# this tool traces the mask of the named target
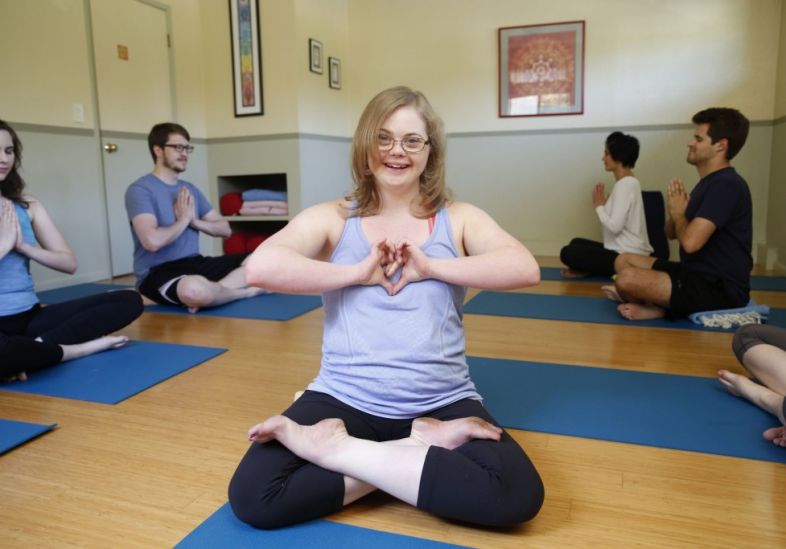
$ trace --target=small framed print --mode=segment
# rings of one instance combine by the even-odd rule
[[[583,114],[584,51],[585,21],[569,22],[499,28],[499,117],[505,117]]]
[[[323,74],[323,46],[321,42],[315,39],[309,39],[309,67],[310,71],[319,74]]]
[[[333,57],[329,57],[329,84],[330,88],[335,89],[341,89],[341,63],[339,59]]]

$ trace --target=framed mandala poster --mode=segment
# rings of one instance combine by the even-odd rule
[[[585,21],[567,22],[502,28],[498,29],[499,51],[499,117],[508,117],[583,114],[584,48]]]

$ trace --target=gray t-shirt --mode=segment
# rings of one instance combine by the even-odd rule
[[[213,209],[206,197],[191,183],[181,180],[172,185],[166,183],[152,173],[140,178],[129,186],[125,195],[125,204],[129,220],[140,214],[147,213],[155,216],[160,227],[172,226],[176,221],[174,207],[180,187],[186,187],[194,198],[197,217],[201,218]],[[148,274],[150,269],[161,264],[199,254],[199,231],[189,227],[174,241],[154,252],[144,249],[132,225],[131,230],[134,247],[134,268],[137,288]]]

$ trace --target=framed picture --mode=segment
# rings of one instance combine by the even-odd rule
[[[320,41],[313,39],[309,39],[309,65],[310,71],[319,74],[323,74],[323,64],[322,60],[323,56],[323,46]]]
[[[339,59],[333,57],[329,57],[329,84],[330,88],[337,89],[341,89],[341,63]]]
[[[260,38],[259,33],[258,0],[229,0],[233,78],[234,117],[264,115],[263,99]]]
[[[569,22],[502,28],[498,29],[499,51],[499,117],[509,117],[578,114],[583,114],[584,50],[584,21]]]

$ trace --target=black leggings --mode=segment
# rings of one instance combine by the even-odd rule
[[[569,244],[561,249],[560,256],[561,261],[571,269],[577,271],[597,275],[610,277],[615,274],[614,262],[619,254],[615,251],[604,248],[603,243],[583,238],[573,238]]]
[[[751,324],[740,327],[735,334],[732,343],[732,348],[738,360],[742,365],[744,355],[748,350],[757,345],[764,344],[774,346],[786,352],[786,329],[780,328],[775,326],[756,324]],[[784,398],[782,405],[783,416],[786,418],[786,398]],[[786,369],[786,364],[783,364],[783,368]]]
[[[504,431],[501,441],[473,440],[453,450],[432,446],[428,450],[421,478],[417,507],[443,517],[486,526],[512,526],[533,518],[538,513],[544,498],[543,484],[532,463],[519,445]],[[335,513],[343,507],[344,489],[343,475],[323,469],[299,458],[278,442],[273,441],[265,444],[253,443],[240,463],[229,485],[229,501],[235,514],[243,521],[257,528],[271,529],[302,522]],[[312,425],[325,418],[342,418],[351,436],[374,441],[398,440],[409,436],[413,419],[397,420],[377,417],[358,411],[326,394],[307,391],[283,413],[299,424]],[[445,420],[476,416],[498,425],[478,401],[465,399],[422,416]]]
[[[12,377],[22,372],[30,372],[59,363],[63,356],[61,345],[76,344],[92,340],[125,327],[141,315],[143,310],[141,296],[133,290],[118,290],[43,307],[37,304],[27,311],[18,314],[0,317],[0,379]]]

